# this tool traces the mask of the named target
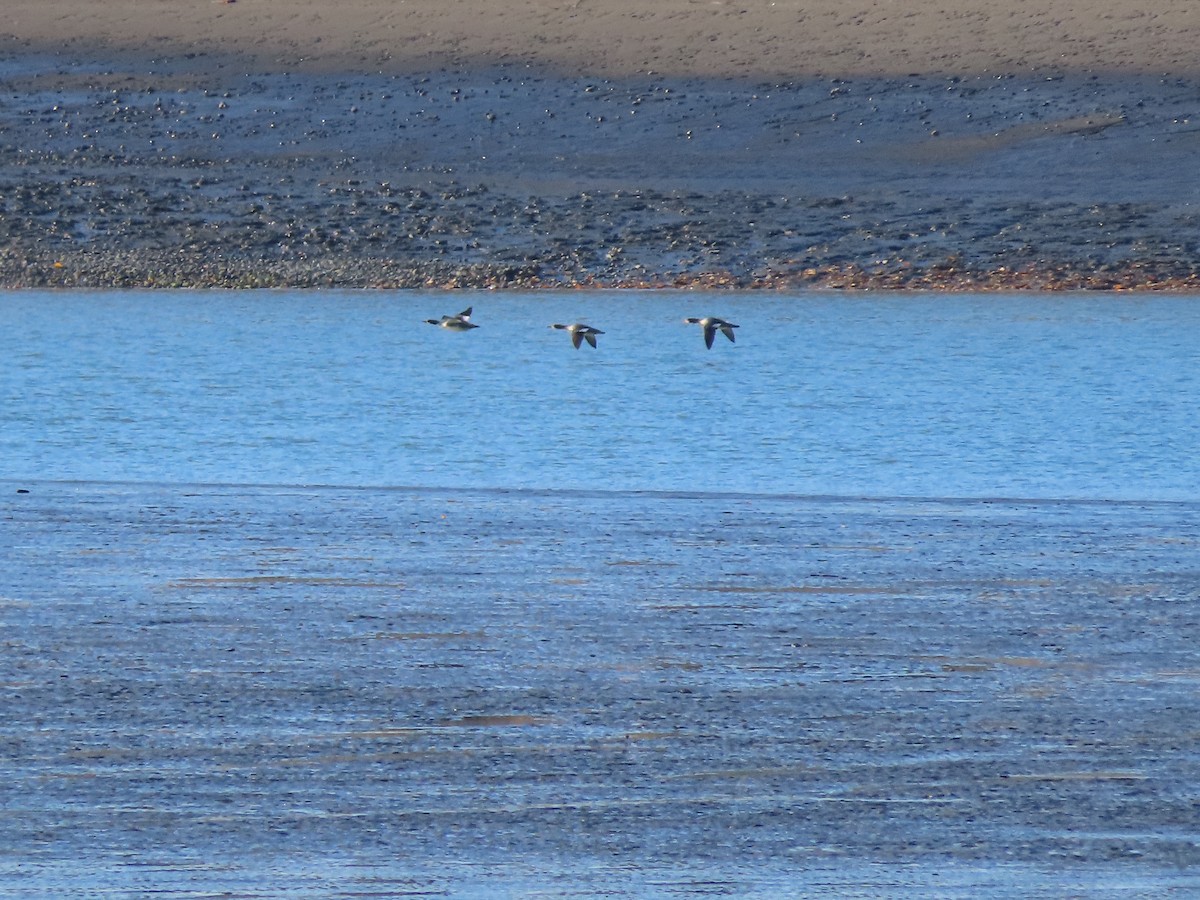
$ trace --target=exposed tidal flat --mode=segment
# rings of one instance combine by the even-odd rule
[[[2,482],[4,563],[0,805],[0,894],[7,896],[696,896],[1183,896],[1197,890],[1197,573],[1196,504],[853,499],[673,493],[204,486]]]
[[[417,287],[478,288],[647,287],[1195,290],[1200,281],[1200,191],[1191,175],[1200,139],[1194,75],[1067,72],[692,78],[681,74],[569,75],[521,64],[411,72],[255,71],[233,61],[14,53],[0,61],[0,284],[9,287]]]

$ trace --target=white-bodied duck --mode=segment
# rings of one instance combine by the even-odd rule
[[[740,326],[717,317],[710,316],[702,318],[689,317],[684,319],[684,323],[700,325],[703,329],[706,347],[711,349],[717,330],[721,331],[731,343],[735,341],[734,329]]]
[[[597,329],[583,323],[561,324],[556,323],[549,326],[554,329],[564,330],[570,333],[573,345],[577,350],[581,345],[582,341],[586,340],[594,349],[597,345],[596,336],[605,333]]]
[[[426,323],[434,325],[451,330],[458,331],[464,331],[479,327],[479,326],[469,321],[473,311],[473,307],[468,307],[467,309],[453,316],[444,315],[439,319],[426,319]]]

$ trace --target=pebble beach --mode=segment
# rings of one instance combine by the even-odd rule
[[[1196,290],[1200,285],[1200,190],[1193,176],[1200,131],[1193,113],[1200,75],[1186,51],[1200,33],[1200,15],[1185,3],[1160,0],[1134,14],[1102,2],[1000,15],[981,4],[926,4],[904,15],[883,4],[772,4],[759,10],[672,1],[643,14],[615,0],[498,8],[479,2],[474,16],[452,16],[427,3],[351,2],[340,15],[303,1],[286,21],[265,2],[163,3],[144,13],[128,2],[18,4],[0,30],[0,283],[7,287],[688,288],[1010,290],[1017,289]]]

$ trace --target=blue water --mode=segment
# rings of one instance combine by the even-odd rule
[[[504,488],[568,488],[863,496],[1200,499],[1200,382],[1197,377],[1200,305],[1195,297],[1092,295],[897,295],[682,293],[473,294],[325,292],[30,292],[0,294],[0,476],[11,479]],[[740,323],[736,345],[719,337],[711,351],[683,317],[710,313]],[[604,330],[598,348],[575,349],[550,323],[580,319]],[[478,330],[450,333],[422,322],[473,304]]]
[[[283,900],[372,896],[836,897],[1193,896],[1198,891],[1200,663],[1196,297],[752,294],[0,293],[0,897],[256,897]],[[680,319],[708,313],[739,322],[738,339],[705,349],[700,331]],[[597,349],[576,349],[548,323],[581,318],[604,330]],[[473,304],[479,329],[458,335],[422,323]]]

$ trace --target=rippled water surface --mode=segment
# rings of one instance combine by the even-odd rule
[[[1195,301],[1187,298],[698,295],[112,294],[0,295],[0,897],[379,897],[1194,896],[1200,864],[1200,555]],[[708,349],[682,316],[714,312],[739,323],[738,342]],[[547,323],[581,318],[604,330],[598,349],[573,347]],[[472,303],[479,330],[454,335],[421,322]]]
[[[8,477],[189,482],[696,490],[815,494],[1195,499],[1200,485],[1197,355],[1200,303],[1189,297],[1057,296],[808,296],[652,293],[533,295],[303,294],[261,293],[10,294],[0,298],[0,467]],[[699,329],[681,324],[682,317],[712,314],[740,323],[736,346],[722,339],[706,352]],[[572,350],[566,335],[546,325],[579,319],[605,330],[597,349]],[[479,329],[452,334],[422,323],[472,303]]]

